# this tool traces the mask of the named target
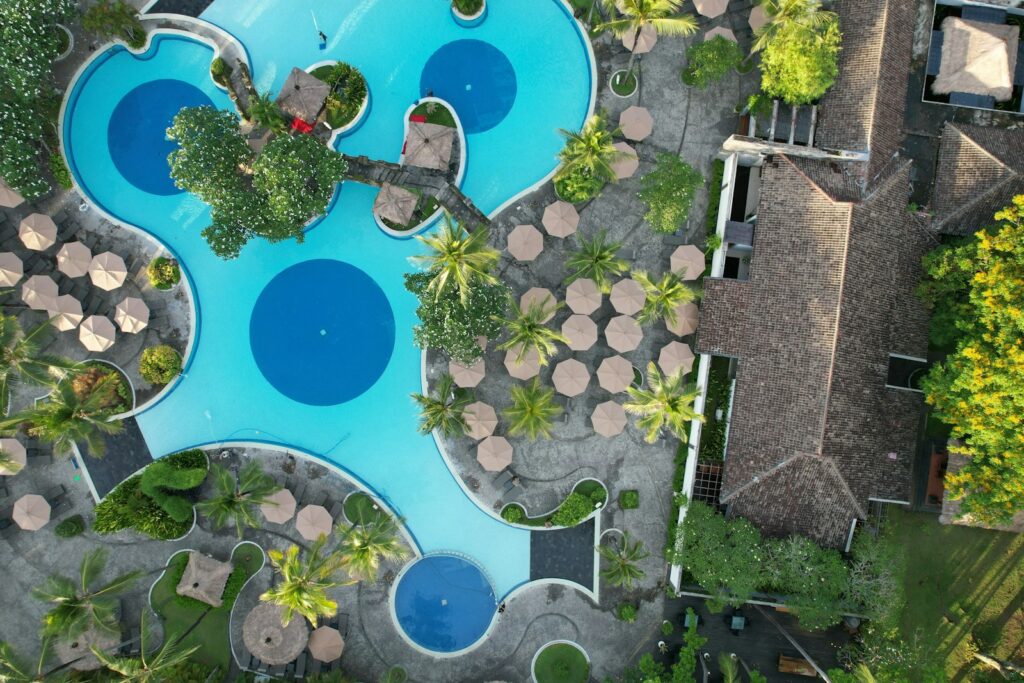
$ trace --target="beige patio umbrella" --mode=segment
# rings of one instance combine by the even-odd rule
[[[561,332],[568,340],[569,349],[583,351],[590,348],[596,343],[598,336],[598,331],[596,323],[586,315],[578,314],[573,314],[562,325]]]
[[[603,359],[597,371],[598,382],[602,388],[611,393],[622,393],[631,385],[635,378],[635,374],[632,364],[622,356],[617,355]]]
[[[676,319],[675,323],[667,323],[667,329],[677,336],[682,337],[694,333],[697,329],[699,318],[699,309],[695,303],[689,302],[677,306],[674,310],[676,315]]]
[[[540,370],[539,356],[536,349],[530,348],[524,355],[522,359],[517,361],[518,352],[518,348],[513,348],[506,351],[504,362],[508,375],[516,379],[525,380],[530,379],[538,375]]]
[[[13,521],[24,530],[33,531],[40,529],[46,525],[50,519],[51,507],[43,497],[37,494],[25,494],[14,503],[12,515]]]
[[[267,522],[278,524],[284,524],[291,520],[295,514],[296,508],[296,501],[291,491],[285,488],[282,488],[266,498],[265,502],[260,505],[260,509]]]
[[[760,29],[767,25],[768,21],[767,13],[763,5],[756,5],[751,11],[748,19],[748,23],[752,31],[757,34]]]
[[[418,195],[402,187],[388,183],[383,183],[375,199],[373,207],[374,213],[383,218],[401,225],[407,225],[411,219],[418,201]]]
[[[58,290],[58,285],[49,275],[32,275],[22,285],[22,300],[33,310],[54,310],[57,304]]]
[[[82,321],[84,316],[81,302],[72,295],[66,294],[57,297],[55,301],[55,309],[48,311],[51,318],[51,322],[59,331],[70,331],[76,328]]]
[[[633,176],[639,168],[639,160],[636,150],[625,142],[618,142],[612,146],[623,155],[610,163],[611,168],[615,174],[617,179],[621,180]]]
[[[106,351],[114,344],[116,337],[116,331],[112,322],[104,316],[93,315],[84,320],[79,327],[79,340],[87,350],[98,352]]]
[[[619,127],[624,137],[630,140],[637,141],[641,141],[648,137],[653,131],[653,118],[648,109],[644,107],[633,105],[624,110],[620,115],[619,120]]]
[[[511,465],[513,454],[513,447],[503,436],[488,436],[477,445],[477,460],[486,471],[498,472]]]
[[[492,435],[498,423],[498,418],[495,409],[487,403],[477,401],[466,406],[463,413],[467,428],[466,435],[475,440],[480,440]]]
[[[733,42],[738,42],[734,33],[732,30],[721,26],[717,26],[705,32],[704,37],[704,41],[708,41],[719,35]]]
[[[472,388],[477,386],[485,376],[485,360],[482,358],[470,366],[464,365],[453,360],[449,362],[449,373],[458,387],[465,388]]]
[[[147,305],[140,299],[136,297],[125,297],[115,308],[114,320],[123,332],[130,333],[139,333],[149,325],[150,311]]]
[[[27,462],[26,455],[26,450],[23,444],[15,438],[0,438],[0,451],[10,457],[11,463],[0,464],[0,475],[5,476],[12,476],[17,474],[23,469]]]
[[[555,316],[557,301],[549,289],[538,287],[532,287],[520,297],[520,309],[525,312],[533,305],[537,305],[543,310],[548,312],[541,322],[548,322]]]
[[[306,505],[296,515],[295,527],[298,533],[304,538],[310,541],[316,541],[321,535],[328,536],[332,532],[333,520],[328,512],[322,505]]]
[[[121,641],[121,629],[113,632],[93,626],[73,639],[58,639],[53,648],[59,661],[78,671],[90,671],[99,669],[102,665],[92,652],[92,648],[111,654]]]
[[[605,328],[605,335],[607,346],[620,353],[628,352],[637,349],[643,337],[643,333],[639,325],[631,316],[620,315],[610,319]]]
[[[688,281],[692,281],[698,279],[703,273],[706,266],[705,257],[704,253],[695,245],[690,244],[677,247],[670,256],[670,268],[674,272],[682,275],[683,280]]]
[[[124,260],[115,253],[107,251],[92,257],[89,268],[89,275],[93,284],[102,289],[109,291],[116,289],[123,284],[127,276],[127,270]]]
[[[407,165],[444,171],[448,169],[453,147],[455,129],[447,126],[422,122],[410,122],[403,164]]]
[[[17,192],[11,188],[0,177],[0,207],[9,208],[15,208],[24,202],[24,198]]]
[[[507,251],[515,258],[520,261],[533,261],[543,250],[543,234],[532,225],[523,224],[516,226],[509,234],[507,240]]]
[[[57,253],[57,269],[70,277],[80,277],[88,274],[93,255],[90,249],[80,241],[65,243]]]
[[[604,437],[611,437],[622,433],[627,423],[626,415],[622,406],[614,401],[609,400],[599,404],[595,408],[591,416],[591,421],[595,432]]]
[[[699,14],[709,18],[715,18],[724,14],[727,8],[729,0],[693,0],[695,9]]]
[[[0,255],[0,286],[15,286],[24,274],[23,262],[18,256],[11,252],[2,252]]]
[[[19,236],[24,245],[31,250],[43,251],[54,245],[56,241],[57,227],[49,216],[39,213],[33,213],[22,220],[19,229]]]
[[[341,657],[345,644],[341,634],[337,629],[327,626],[321,626],[311,633],[308,640],[308,649],[312,657],[322,662],[332,662]]]
[[[586,390],[590,380],[590,374],[585,365],[576,359],[567,359],[557,364],[552,375],[552,381],[556,390],[561,394],[570,397],[578,396]]]
[[[580,278],[572,282],[567,288],[565,298],[566,304],[574,313],[588,315],[593,313],[600,308],[602,301],[602,293],[594,281],[588,278]]]
[[[646,295],[641,285],[631,278],[626,278],[614,284],[611,290],[610,301],[617,312],[626,315],[634,315],[642,309],[646,301]]]
[[[692,369],[695,357],[689,346],[678,341],[672,341],[661,349],[658,360],[658,364],[665,375],[672,375],[681,369],[684,374],[689,373]]]
[[[286,627],[283,623],[284,607],[268,602],[261,602],[247,614],[243,623],[243,642],[250,653],[269,665],[283,665],[295,660],[302,652],[308,643],[309,631],[306,620],[301,615],[294,615]]]
[[[214,607],[220,607],[222,603],[222,597],[228,578],[233,570],[233,565],[228,562],[223,562],[204,554],[191,550],[184,572],[175,590],[178,595],[189,597]]]
[[[631,30],[624,33],[621,39],[623,47],[637,54],[649,53],[656,43],[658,38],[656,29],[651,24],[645,24],[641,29],[638,37],[635,31]]]
[[[559,200],[554,202],[546,207],[542,217],[542,225],[548,233],[554,237],[565,238],[577,231],[580,218],[578,213],[571,203]]]

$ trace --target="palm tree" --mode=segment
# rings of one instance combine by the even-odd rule
[[[820,0],[761,0],[761,5],[765,11],[767,22],[756,34],[756,38],[751,51],[757,52],[763,49],[777,36],[793,32],[809,32],[818,35],[831,24],[839,20],[834,12],[822,9]]]
[[[419,405],[421,410],[419,431],[423,434],[428,434],[436,429],[446,436],[465,433],[467,427],[464,412],[473,399],[471,394],[456,387],[451,375],[445,373],[439,379],[436,389],[436,395],[427,395],[416,393],[411,395],[415,402]]]
[[[644,325],[652,324],[662,318],[670,325],[676,324],[677,319],[676,307],[692,301],[696,298],[696,292],[685,284],[681,276],[671,271],[664,273],[659,281],[653,281],[646,271],[634,271],[631,275],[632,279],[639,283],[645,292],[646,298],[645,304],[637,317],[638,322]]]
[[[142,612],[140,655],[136,657],[123,657],[109,654],[96,648],[92,649],[93,654],[107,669],[121,677],[117,680],[123,683],[162,683],[170,679],[167,674],[188,660],[191,655],[198,650],[200,646],[183,647],[182,643],[187,632],[181,635],[169,634],[165,637],[163,644],[151,653],[147,653],[147,642],[149,634],[146,624],[146,611]]]
[[[606,231],[602,230],[590,240],[582,236],[577,237],[578,247],[567,259],[566,264],[571,273],[564,281],[566,285],[580,278],[588,278],[594,281],[603,293],[608,293],[612,287],[610,278],[616,277],[627,271],[629,262],[617,256],[618,251],[622,248],[622,242],[606,242]]]
[[[33,407],[0,420],[0,431],[13,429],[24,423],[28,424],[28,433],[52,444],[56,453],[69,453],[76,442],[84,442],[94,457],[101,457],[105,454],[106,444],[102,435],[119,433],[123,426],[120,420],[110,420],[113,410],[109,407],[115,400],[119,376],[115,373],[108,373],[82,392],[76,391],[71,375],[58,383],[51,394]]]
[[[9,452],[0,449],[0,470],[12,475],[19,473],[24,466],[21,462],[14,459]]]
[[[410,551],[399,541],[396,521],[390,515],[382,515],[375,521],[367,522],[361,519],[359,523],[344,528],[339,526],[340,541],[338,551],[342,556],[342,566],[350,576],[359,580],[375,582],[382,559],[397,561],[407,557]]]
[[[556,342],[568,343],[567,339],[558,331],[548,327],[544,323],[561,304],[552,302],[550,298],[543,302],[531,301],[524,312],[516,301],[512,301],[513,316],[502,321],[506,327],[510,337],[497,348],[501,350],[516,349],[515,361],[520,363],[531,349],[536,351],[540,365],[547,365],[548,356],[557,351]]]
[[[694,34],[698,27],[696,20],[692,15],[678,15],[683,4],[683,0],[602,0],[605,9],[613,18],[596,26],[595,31],[612,31],[617,37],[632,34],[635,46],[639,38],[641,30],[646,26],[650,26],[659,34],[667,36],[686,36]],[[637,52],[632,50],[626,72],[632,75]]]
[[[52,328],[48,323],[43,323],[26,334],[22,330],[16,317],[0,314],[0,413],[6,414],[9,407],[10,394],[17,383],[22,382],[38,385],[51,385],[63,379],[76,364],[75,361],[55,355],[40,353],[40,343]]]
[[[0,681],[7,683],[42,683],[47,680],[52,683],[57,680],[63,680],[64,676],[54,679],[49,672],[43,671],[49,656],[53,637],[44,636],[39,657],[35,662],[29,663],[20,658],[9,643],[0,640]]]
[[[78,581],[59,575],[50,575],[42,585],[32,589],[33,596],[55,606],[44,616],[43,635],[73,639],[93,627],[113,632],[118,631],[117,602],[116,596],[125,590],[142,575],[139,571],[125,573],[104,584],[99,584],[98,579],[106,564],[106,551],[101,548],[85,554],[81,562]]]
[[[497,279],[488,271],[499,261],[500,253],[488,245],[488,230],[482,228],[469,232],[446,212],[439,230],[434,234],[416,237],[431,250],[429,254],[413,257],[414,261],[423,265],[433,277],[428,287],[438,299],[451,286],[456,287],[463,305],[467,302],[473,284],[480,282],[496,283]]]
[[[554,401],[554,389],[540,385],[539,378],[535,377],[528,385],[514,385],[511,389],[512,405],[503,411],[506,418],[510,421],[509,432],[513,437],[524,433],[532,441],[542,436],[546,439],[550,439],[554,419],[563,412],[563,408]]]
[[[248,461],[240,470],[237,478],[232,472],[217,463],[212,466],[212,480],[216,492],[214,496],[196,504],[197,509],[209,518],[213,527],[218,530],[230,522],[234,523],[239,538],[241,538],[245,527],[260,527],[260,522],[257,513],[258,506],[266,502],[270,496],[281,488],[270,476],[264,473],[256,461]]]
[[[256,96],[250,99],[249,108],[250,118],[257,124],[278,133],[285,131],[287,127],[287,123],[279,108],[269,93],[256,94]]]
[[[724,652],[720,652],[718,659],[719,668],[723,678],[723,683],[738,683],[740,680],[739,668],[736,655]]]
[[[327,537],[323,535],[301,556],[299,546],[291,545],[287,551],[269,550],[268,556],[274,569],[280,576],[280,580],[260,596],[261,600],[284,607],[283,622],[286,626],[297,612],[315,626],[319,618],[334,616],[337,612],[337,603],[328,596],[327,591],[345,584],[335,579],[335,575],[343,567],[344,555],[339,551],[325,552]]]
[[[656,441],[662,429],[666,428],[679,439],[686,439],[688,423],[695,419],[704,421],[704,416],[694,411],[693,404],[700,391],[695,387],[688,387],[684,381],[684,373],[680,371],[667,376],[661,374],[654,362],[649,362],[647,370],[647,388],[628,387],[627,391],[631,400],[623,405],[626,412],[640,417],[636,425],[646,431],[646,440],[649,444]]]
[[[566,144],[558,155],[561,165],[554,178],[559,179],[578,173],[584,173],[605,182],[613,182],[618,180],[611,164],[626,155],[614,147],[613,133],[608,127],[603,114],[597,112],[587,120],[581,130],[576,132],[559,129],[560,134],[566,138]]]
[[[597,546],[598,553],[609,565],[601,571],[601,575],[613,586],[623,586],[627,589],[631,589],[635,583],[645,577],[645,573],[637,564],[650,555],[641,540],[632,541],[628,532],[624,532],[621,545],[614,544],[602,545]]]

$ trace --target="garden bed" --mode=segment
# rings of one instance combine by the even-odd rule
[[[71,380],[76,393],[83,396],[82,392],[86,392],[97,382],[109,376],[113,376],[117,378],[113,384],[114,388],[114,393],[109,401],[105,402],[100,408],[115,415],[131,411],[134,407],[134,399],[132,385],[125,374],[112,364],[101,361],[91,361],[85,364],[85,370],[77,377]]]
[[[353,122],[362,110],[368,97],[368,92],[365,78],[357,68],[342,62],[337,62],[317,67],[310,74],[331,86],[333,92],[328,97],[324,114],[327,124],[333,129],[342,128]]]
[[[529,517],[520,503],[510,503],[501,510],[501,517],[509,522],[534,527],[550,527],[554,526],[567,527],[575,526],[591,515],[599,504],[603,506],[607,500],[608,492],[604,485],[599,481],[588,479],[578,483],[573,490],[555,511],[538,517]]]
[[[533,663],[533,677],[536,683],[586,683],[590,678],[590,665],[586,656],[579,647],[569,643],[558,642],[547,645],[539,651]]]
[[[346,519],[352,524],[374,523],[387,515],[387,513],[377,505],[371,497],[365,493],[357,491],[348,496],[344,501],[343,508]]]
[[[730,362],[728,358],[716,356],[712,358],[707,387],[707,397],[704,411],[706,422],[701,432],[699,455],[700,460],[719,462],[723,460],[725,451],[728,413],[731,396],[731,380],[729,376],[729,366]],[[722,413],[721,420],[716,416],[720,409]]]

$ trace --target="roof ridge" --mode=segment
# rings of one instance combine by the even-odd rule
[[[891,0],[887,0],[883,3],[884,7],[881,25],[882,29],[878,32],[881,37],[881,45],[879,50],[876,73],[876,77],[874,80],[874,86],[871,90],[871,101],[869,109],[869,116],[870,124],[867,129],[866,142],[866,147],[868,155],[868,163],[871,164],[872,148],[872,142],[876,125],[877,106],[881,84],[880,82],[881,68],[885,60],[885,47],[887,43],[885,29],[885,27],[889,19],[890,7]]]
[[[954,220],[959,218],[984,202],[990,197],[995,195],[999,192],[1006,186],[1021,179],[1021,175],[1015,172],[1014,175],[1004,178],[991,186],[972,200],[962,205],[936,224],[936,229],[940,231]],[[976,226],[975,231],[987,226]],[[994,213],[992,218],[987,220],[994,221]]]
[[[946,125],[955,130],[964,138],[970,142],[975,147],[1002,167],[1007,169],[1015,175],[1021,175],[1015,168],[1004,161],[997,156],[986,147],[976,140],[966,131],[960,128],[960,125],[974,125],[972,124],[961,124],[959,125],[954,122],[946,122]],[[977,126],[980,130],[988,130],[988,128]]]
[[[727,493],[724,492],[720,493],[720,502],[725,503],[755,485],[759,484],[764,480],[772,477],[802,455],[800,452],[794,452],[794,454],[760,473],[756,474],[747,482],[741,485],[732,491]]]

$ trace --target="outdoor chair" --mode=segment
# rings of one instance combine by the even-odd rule
[[[336,525],[340,521],[344,508],[343,503],[339,502],[334,502],[329,511],[329,513]]]
[[[278,665],[273,667],[269,670],[268,674],[273,677],[278,678],[284,676],[286,666],[282,665]]]
[[[47,502],[52,503],[61,499],[67,495],[67,488],[62,484],[56,484],[48,489],[43,495]]]
[[[501,495],[505,496],[519,486],[519,481],[517,476],[513,474],[513,475],[504,485],[502,489]]]
[[[71,511],[73,506],[67,498],[64,498],[51,505],[51,516],[55,518],[63,515]]]
[[[514,475],[509,468],[505,468],[495,477],[494,481],[494,485],[499,488],[503,486],[509,481],[511,480]]]
[[[307,663],[307,674],[317,674],[322,672],[322,663],[314,658],[310,657]]]
[[[247,651],[243,651],[238,662],[239,668],[245,671],[252,670],[254,667],[254,658],[252,654]]]
[[[306,483],[301,480],[292,492],[295,499],[300,505],[306,490]]]
[[[327,499],[327,492],[321,491],[316,493],[312,493],[309,497],[309,501],[305,504],[311,505],[315,505],[322,506],[326,503]]]
[[[19,527],[11,521],[8,517],[7,519],[0,519],[0,538],[9,539],[15,535],[18,531]]]
[[[48,454],[41,454],[39,455],[28,455],[26,459],[29,467],[37,467],[53,464],[53,456]]]

